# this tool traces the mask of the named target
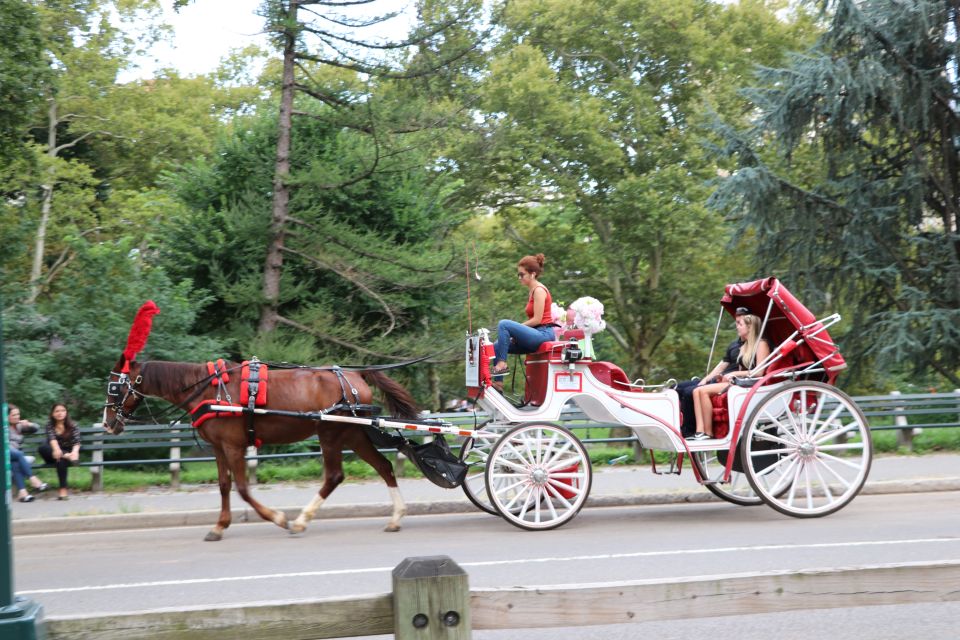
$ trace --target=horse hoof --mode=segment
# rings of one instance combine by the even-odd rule
[[[289,526],[289,530],[291,534],[298,534],[303,533],[306,529],[306,525],[298,522],[294,522],[293,524]]]
[[[401,528],[399,524],[389,524],[385,527],[384,531],[387,532],[398,532],[402,529]]]
[[[214,541],[222,541],[222,534],[214,533],[215,532],[210,532],[205,536],[204,540],[209,542]]]

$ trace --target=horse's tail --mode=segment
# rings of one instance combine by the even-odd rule
[[[406,419],[414,419],[418,417],[419,411],[415,401],[407,389],[378,370],[367,370],[360,372],[366,381],[376,387],[382,392],[391,416]]]

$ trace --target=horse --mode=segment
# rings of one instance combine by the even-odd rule
[[[261,504],[251,494],[246,475],[245,451],[249,443],[246,415],[235,414],[208,418],[197,427],[198,436],[210,444],[215,454],[221,498],[221,510],[216,524],[205,536],[205,541],[219,541],[231,523],[230,499],[231,479],[240,495],[262,518],[294,533],[302,533],[323,503],[344,479],[342,449],[348,448],[373,467],[387,485],[393,506],[392,515],[384,531],[397,532],[406,509],[391,464],[377,449],[364,429],[356,426],[290,416],[258,415],[254,418],[254,432],[260,444],[290,444],[317,435],[322,450],[324,481],[316,497],[304,507],[293,522],[289,524],[284,513]],[[330,414],[353,415],[349,405],[369,405],[372,398],[371,384],[380,390],[391,415],[401,419],[415,419],[418,413],[416,403],[405,388],[378,370],[344,371],[334,368],[303,368],[270,368],[268,403],[260,409],[315,413],[328,410]],[[122,433],[126,421],[145,397],[158,397],[181,408],[190,409],[187,405],[217,398],[217,392],[206,364],[162,361],[129,361],[122,355],[109,376],[103,419],[104,430],[112,434]],[[232,398],[240,398],[240,375],[233,374],[223,387]],[[225,363],[227,371],[240,368],[236,363]]]

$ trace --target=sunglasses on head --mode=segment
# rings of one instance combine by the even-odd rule
[[[735,315],[737,316],[744,315],[748,315],[752,312],[746,307],[737,307],[735,311]]]

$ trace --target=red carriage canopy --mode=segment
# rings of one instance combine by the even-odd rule
[[[733,316],[737,307],[746,307],[763,321],[770,307],[770,312],[764,334],[774,348],[784,342],[797,330],[804,341],[792,354],[797,363],[823,361],[823,366],[832,378],[847,365],[827,331],[812,313],[789,292],[785,286],[774,277],[770,277],[750,282],[726,285],[721,304]]]

